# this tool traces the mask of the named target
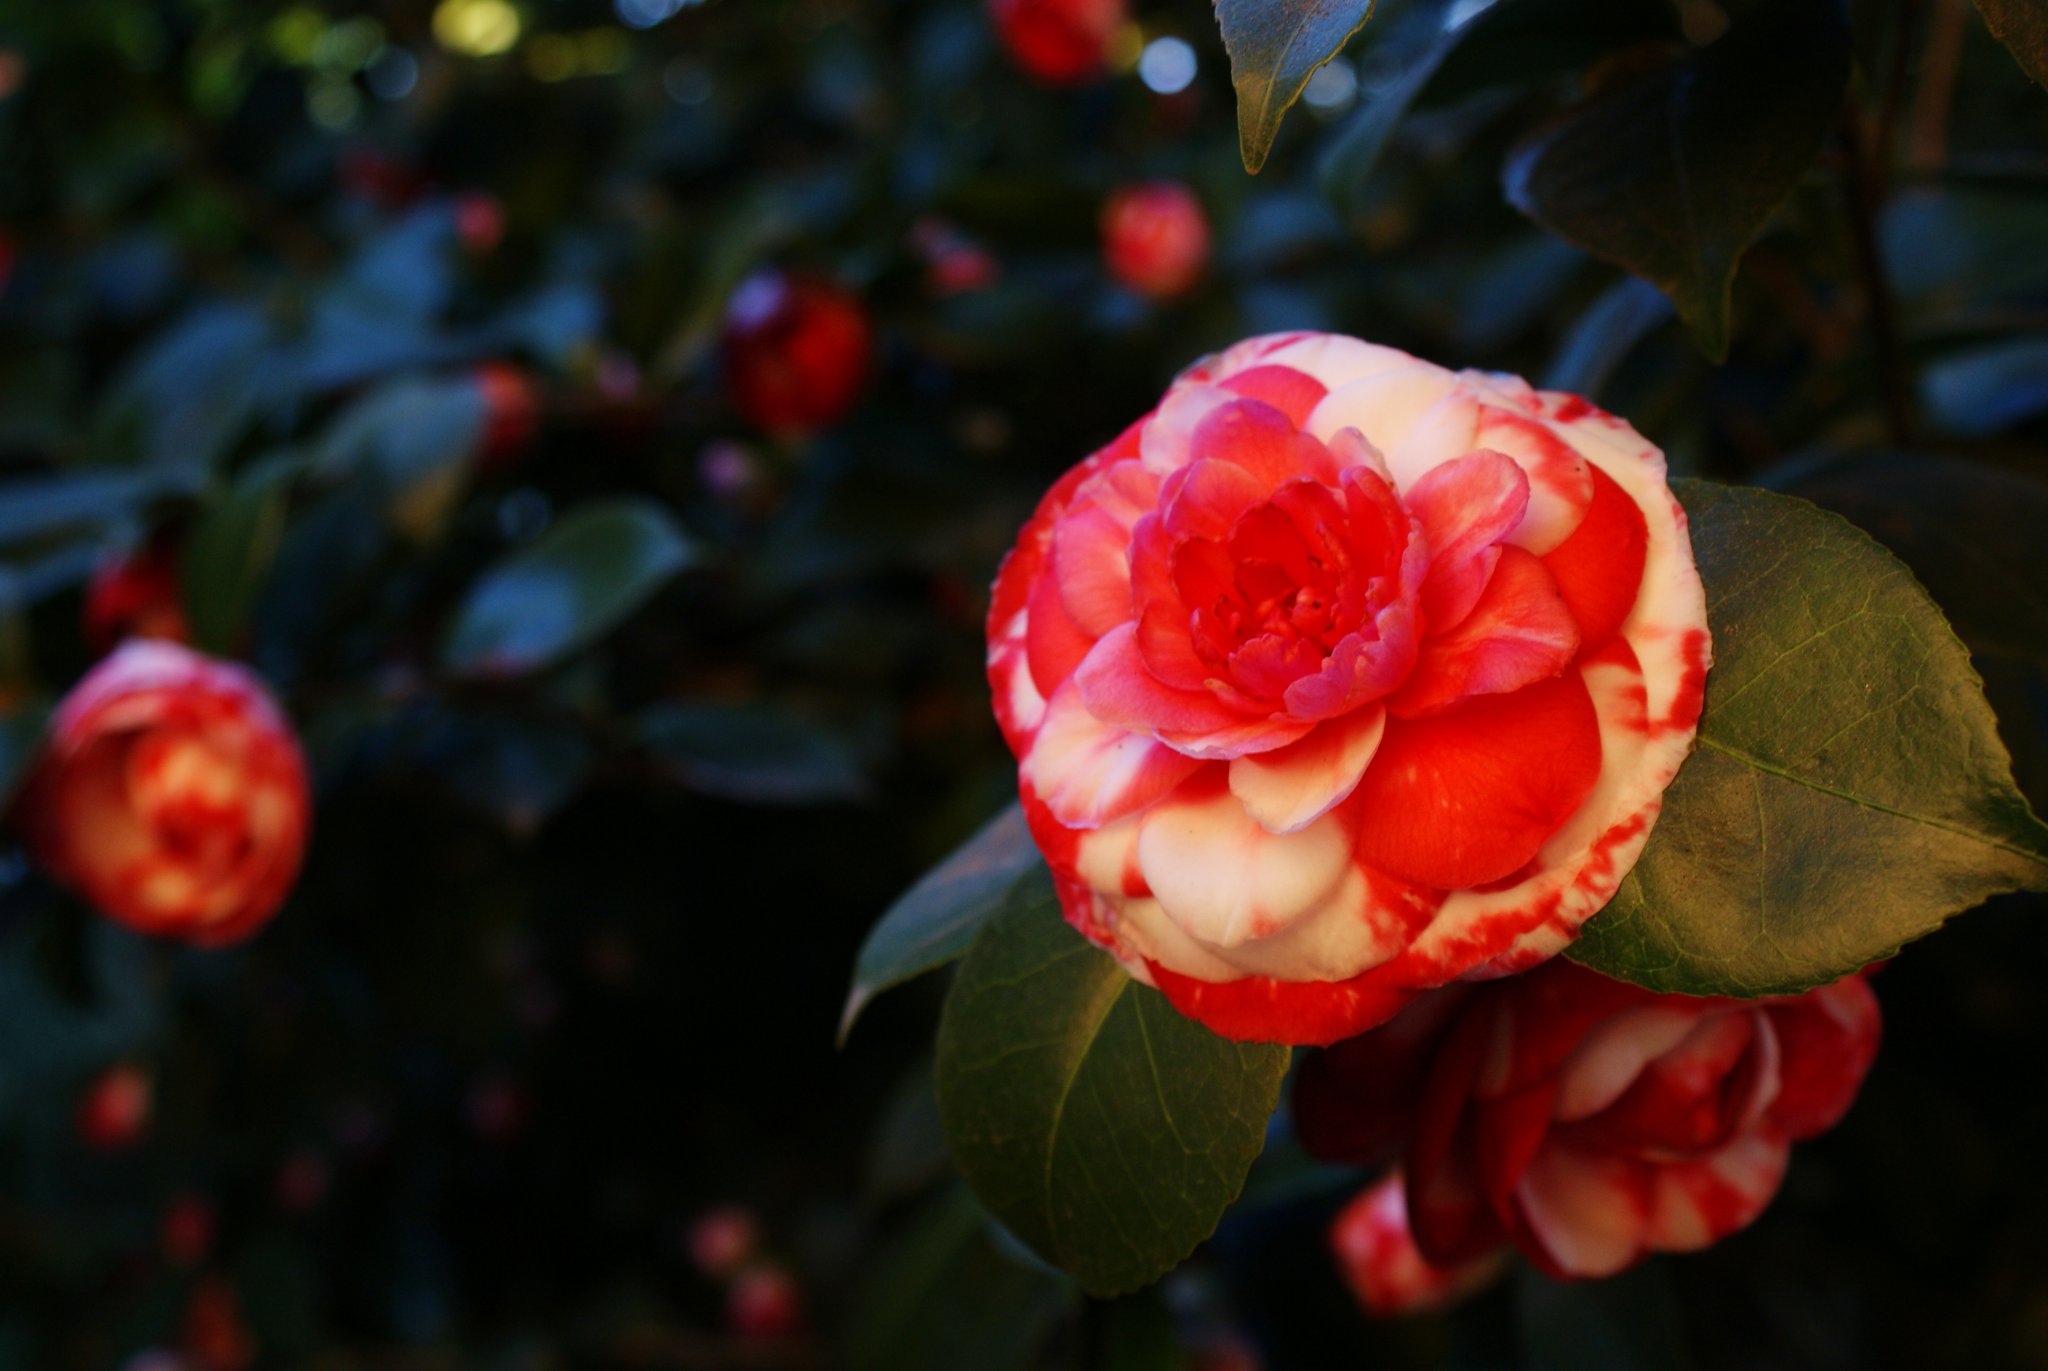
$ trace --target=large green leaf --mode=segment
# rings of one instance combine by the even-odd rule
[[[571,510],[534,543],[507,557],[477,582],[447,630],[442,646],[443,665],[456,674],[494,678],[518,676],[552,664],[605,635],[694,560],[693,546],[665,509],[649,500],[629,497],[588,502]]]
[[[283,541],[291,482],[304,465],[296,454],[284,453],[266,459],[245,470],[225,492],[208,506],[190,531],[181,559],[182,597],[194,645],[217,654],[236,653],[259,594]]]
[[[2025,73],[2037,83],[2048,86],[2048,0],[1976,0],[1977,9],[1994,36],[2008,49]]]
[[[1598,971],[1661,991],[1749,996],[1798,992],[1881,958],[1996,893],[2048,886],[2048,833],[2017,790],[1995,720],[1967,652],[1910,571],[1866,534],[1803,500],[1753,489],[1680,482],[1705,587],[1715,645],[1698,748],[1664,797],[1664,810],[1645,853],[1605,911],[1589,922],[1570,955]]]
[[[1262,1143],[1290,1057],[1286,1047],[1230,1042],[1177,1013],[1157,991],[1138,984],[1063,922],[1047,876],[1034,879],[1035,897],[1011,902],[985,927],[957,974],[941,1019],[935,1057],[941,1119],[956,1162],[984,1204],[1021,1239],[1100,1297],[1129,1292],[1167,1273],[1207,1237],[1239,1191]]]
[[[895,901],[868,933],[857,957],[853,981],[842,1015],[840,1034],[842,1040],[868,1001],[883,991],[945,964],[967,952],[981,928],[1009,899],[1035,896],[1035,888],[1018,892],[1021,879],[1043,866],[1019,805],[1013,804],[994,818]]]
[[[1505,190],[1513,205],[1556,233],[1650,281],[1670,296],[1703,351],[1717,361],[1727,356],[1730,292],[1738,260],[1775,208],[1796,185],[1835,125],[1842,106],[1851,59],[1849,27],[1840,0],[1773,0],[1750,11],[1717,42],[1687,55],[1618,77],[1515,149],[1504,171]]]
[[[635,730],[654,755],[685,784],[700,792],[743,803],[800,805],[863,799],[870,790],[860,756],[844,738],[811,718],[763,705],[673,701],[651,706],[635,719]]]
[[[1258,172],[1271,149],[1284,113],[1299,97],[1315,71],[1336,56],[1372,15],[1373,0],[1215,0],[1215,9],[1236,89],[1241,154],[1247,171]]]

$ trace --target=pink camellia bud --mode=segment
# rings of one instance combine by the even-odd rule
[[[182,605],[179,550],[175,540],[160,533],[139,547],[107,558],[95,571],[87,589],[83,618],[84,639],[96,652],[105,653],[127,638],[150,638],[176,642],[188,641],[189,629]]]
[[[149,1076],[137,1066],[124,1063],[109,1068],[93,1079],[80,1099],[76,1116],[76,1129],[81,1141],[94,1150],[108,1152],[123,1150],[138,1142],[147,1128],[154,1090]]]
[[[692,1263],[706,1276],[715,1280],[730,1279],[752,1261],[760,1246],[759,1227],[751,1211],[739,1205],[723,1205],[704,1212],[691,1225],[686,1239]]]
[[[727,1291],[726,1315],[729,1328],[736,1335],[749,1338],[772,1339],[788,1337],[801,1330],[804,1320],[800,1291],[793,1277],[781,1267],[763,1264],[751,1267],[739,1273]]]
[[[306,843],[311,808],[305,766],[291,726],[256,676],[238,665],[212,659],[177,644],[129,640],[84,677],[56,709],[24,803],[35,851],[46,870],[116,920],[141,932],[212,946],[246,939],[272,917],[294,884]]]
[[[453,206],[455,228],[458,240],[465,251],[474,256],[486,256],[499,246],[505,233],[506,217],[502,203],[488,192],[472,191],[457,196]]]
[[[1131,289],[1161,300],[1182,294],[1197,282],[1206,268],[1211,242],[1207,218],[1199,200],[1189,188],[1177,182],[1158,181],[1121,189],[1108,200],[1102,216],[1103,251],[1111,276]]]
[[[485,405],[485,418],[477,456],[478,467],[485,472],[503,470],[530,449],[540,426],[540,404],[533,382],[525,372],[503,361],[488,361],[477,366],[471,374]]]
[[[1037,80],[1050,85],[1078,85],[1097,78],[1105,72],[1111,39],[1128,20],[1125,0],[990,0],[988,13],[1007,52],[1018,67]]]
[[[753,423],[770,432],[800,434],[827,428],[851,409],[868,375],[873,347],[872,329],[864,306],[851,292],[831,281],[817,277],[763,271],[748,278],[732,293],[724,320],[723,351],[727,388],[734,407]]]

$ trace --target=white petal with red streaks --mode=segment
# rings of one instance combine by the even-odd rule
[[[1054,693],[1021,767],[1021,774],[1061,823],[1069,828],[1095,828],[1141,809],[1168,793],[1202,764],[1147,737],[1103,723],[1085,708],[1077,684],[1070,680]]]
[[[1789,1158],[1790,1145],[1777,1129],[1765,1128],[1741,1133],[1709,1157],[1691,1161],[1665,1163],[1657,1167],[1643,1237],[1644,1245],[1656,1251],[1683,1252],[1701,1249],[1752,1223],[1778,1192]]]
[[[1267,753],[1237,757],[1229,765],[1229,788],[1252,818],[1271,833],[1293,833],[1315,821],[1351,794],[1378,747],[1385,725],[1385,710],[1369,705],[1343,717],[1327,721],[1295,743]]]
[[[1351,844],[1345,825],[1329,815],[1298,832],[1277,836],[1262,829],[1224,786],[1179,793],[1146,812],[1140,827],[1137,857],[1146,882],[1174,922],[1194,937],[1219,949],[1270,936],[1318,908],[1350,871]]]
[[[1700,1010],[1683,1001],[1659,1001],[1630,1010],[1602,1022],[1574,1050],[1560,1072],[1554,1117],[1562,1123],[1587,1118],[1609,1107],[1631,1087],[1648,1064],[1683,1043],[1699,1022]]]
[[[1523,1218],[1558,1268],[1575,1277],[1609,1276],[1635,1262],[1644,1250],[1652,1187],[1646,1165],[1607,1153],[1560,1144],[1554,1137],[1530,1165],[1514,1195]]]

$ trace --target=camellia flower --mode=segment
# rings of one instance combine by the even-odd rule
[[[1570,395],[1536,391],[1513,377],[1449,371],[1387,348],[1332,334],[1254,338],[1194,367],[1175,382],[1156,410],[1064,476],[1041,503],[997,577],[989,621],[989,665],[997,719],[1020,762],[1021,799],[1070,921],[1185,1012],[1234,1039],[1327,1044],[1384,1021],[1417,993],[1455,979],[1521,971],[1565,947],[1634,863],[1694,735],[1710,652],[1703,592],[1660,452],[1621,421]]]
[[[1211,240],[1207,218],[1194,192],[1178,182],[1163,181],[1128,187],[1115,193],[1105,205],[1102,220],[1103,252],[1108,269],[1118,281],[1139,293],[1162,299],[1182,294],[1197,282],[1206,268]]]
[[[477,465],[485,472],[500,471],[510,466],[531,447],[540,425],[540,404],[532,380],[519,368],[497,360],[479,364],[470,375],[484,404],[484,421],[477,451]]]
[[[86,592],[83,620],[85,641],[96,651],[104,653],[131,636],[182,642],[190,636],[182,604],[179,548],[175,540],[160,533],[136,549],[106,558],[95,570]]]
[[[24,801],[39,858],[47,869],[111,917],[139,931],[215,946],[245,938],[273,916],[294,882],[306,841],[310,808],[304,764],[290,726],[258,680],[246,670],[168,642],[130,640],[85,676],[59,705]]]
[[[844,415],[858,397],[870,367],[873,339],[867,312],[857,297],[836,283],[821,278],[764,271],[744,280],[728,302],[723,341],[726,382],[732,403],[748,420],[772,432],[803,433],[825,428]]]
[[[1127,20],[1126,0],[989,0],[990,18],[1006,50],[1021,69],[1039,81],[1053,85],[1072,85],[1094,80],[1105,71],[1110,41]]]
[[[1504,1248],[1455,1267],[1431,1264],[1419,1251],[1409,1222],[1403,1177],[1396,1171],[1349,1202],[1333,1224],[1328,1237],[1341,1274],[1365,1309],[1376,1315],[1413,1315],[1444,1309],[1491,1283],[1504,1268]]]
[[[1861,973],[1799,996],[1746,1001],[1659,994],[1609,979],[1560,958],[1526,975],[1482,986],[1452,986],[1426,997],[1387,1026],[1304,1061],[1294,1097],[1302,1143],[1317,1156],[1356,1163],[1399,1157],[1416,1254],[1445,1281],[1510,1244],[1553,1278],[1601,1277],[1621,1271],[1653,1251],[1697,1251],[1750,1224],[1781,1185],[1792,1144],[1832,1128],[1851,1104],[1875,1056],[1881,1031],[1878,1004]],[[1381,1312],[1399,1312],[1398,1286],[1421,1290],[1397,1241],[1359,1242],[1359,1226],[1392,1222],[1380,1191],[1369,1191],[1338,1219],[1330,1238],[1350,1281]]]

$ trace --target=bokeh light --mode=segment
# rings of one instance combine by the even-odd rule
[[[507,0],[442,0],[434,11],[432,23],[435,38],[448,50],[472,57],[496,56],[510,50],[518,41],[522,26],[520,12]]]
[[[1138,62],[1139,79],[1151,90],[1162,95],[1178,94],[1193,82],[1197,69],[1197,56],[1192,46],[1181,38],[1168,36],[1155,39],[1145,46]]]

